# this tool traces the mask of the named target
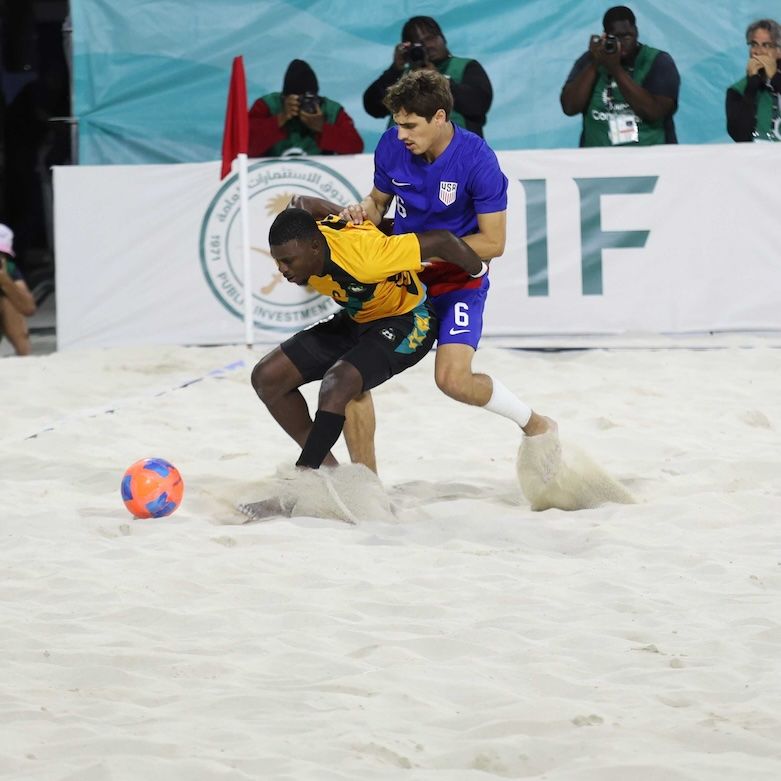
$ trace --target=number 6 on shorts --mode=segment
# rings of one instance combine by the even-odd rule
[[[462,327],[469,327],[469,305],[462,301],[455,303],[454,310],[454,321],[457,326]]]

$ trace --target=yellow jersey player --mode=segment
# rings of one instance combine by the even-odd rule
[[[442,230],[387,236],[369,222],[356,225],[334,215],[318,222],[308,211],[294,207],[279,214],[269,230],[270,251],[282,275],[291,283],[310,286],[344,307],[329,319],[294,335],[261,359],[252,372],[252,386],[275,420],[302,449],[296,466],[314,468],[337,463],[329,451],[342,433],[347,403],[420,361],[433,346],[437,332],[437,322],[417,273],[423,269],[422,258],[445,257],[475,278],[484,275],[488,267],[469,246],[450,232]],[[313,422],[299,387],[314,380],[321,380],[317,411]]]

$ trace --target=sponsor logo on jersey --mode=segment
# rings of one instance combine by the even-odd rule
[[[390,341],[395,341],[395,334],[392,329],[388,328],[380,330],[380,334],[385,338]]]
[[[448,206],[454,203],[456,199],[457,187],[458,186],[457,182],[448,182],[440,181],[439,198],[441,202]]]
[[[250,165],[248,181],[252,301],[252,310],[255,327],[269,331],[289,333],[298,331],[325,318],[340,308],[335,302],[306,286],[293,285],[287,282],[277,268],[268,248],[268,231],[276,215],[284,210],[294,194],[317,196],[344,206],[361,200],[361,194],[343,175],[319,162],[306,158],[291,158],[283,160],[261,160]],[[240,321],[244,316],[245,298],[238,175],[234,174],[220,184],[203,217],[198,243],[201,266],[207,285],[217,301]]]

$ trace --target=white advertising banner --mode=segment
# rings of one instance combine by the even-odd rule
[[[484,334],[509,337],[639,333],[681,334],[715,331],[781,331],[781,222],[776,217],[776,171],[781,168],[781,145],[748,145],[503,152],[498,156],[509,181],[508,231],[505,255],[493,262]],[[84,166],[55,168],[57,327],[59,348],[148,344],[218,344],[242,342],[244,300],[236,176],[219,181],[219,162],[162,166]],[[372,186],[372,156],[257,160],[250,164],[250,231],[253,308],[257,341],[274,343],[334,311],[334,303],[284,281],[269,255],[267,236],[270,223],[294,193],[315,195],[343,204],[360,199]]]

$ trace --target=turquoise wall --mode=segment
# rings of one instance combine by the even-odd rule
[[[462,0],[458,2],[348,2],[341,0],[124,0],[71,0],[74,35],[74,111],[79,120],[79,151],[82,164],[172,163],[219,159],[230,66],[234,55],[244,55],[250,104],[257,97],[280,88],[287,63],[294,58],[307,59],[318,75],[322,93],[344,104],[371,152],[386,124],[365,114],[361,93],[389,64],[404,21],[414,14],[432,15],[440,22],[452,53],[479,59],[492,79],[495,96],[485,134],[495,149],[576,147],[581,120],[564,116],[557,99],[573,61],[585,50],[589,33],[600,31],[602,15],[610,3],[576,0],[561,4],[544,0]],[[642,41],[671,53],[683,78],[676,122],[680,143],[728,143],[724,115],[724,90],[743,74],[747,56],[743,33],[749,21],[781,11],[771,3],[746,0],[681,3],[677,0],[631,2]]]

